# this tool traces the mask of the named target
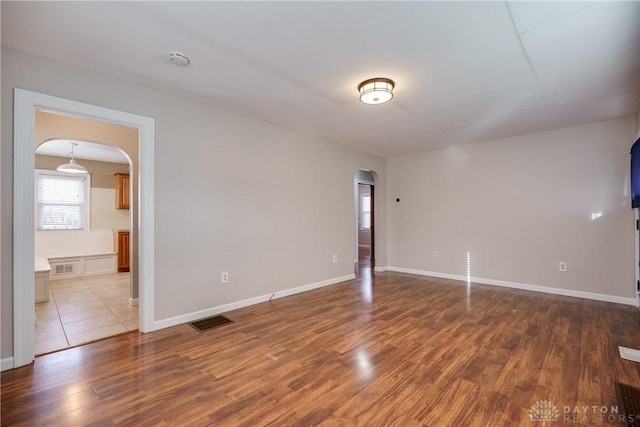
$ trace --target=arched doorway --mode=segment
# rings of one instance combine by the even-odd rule
[[[375,176],[372,171],[361,169],[356,172],[354,179],[355,232],[355,242],[354,257],[355,271],[357,275],[368,274],[373,273],[375,266]]]

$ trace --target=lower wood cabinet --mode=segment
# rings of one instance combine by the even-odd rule
[[[121,230],[114,230],[114,250],[117,254],[117,272],[128,272],[130,269],[130,235],[129,231]]]

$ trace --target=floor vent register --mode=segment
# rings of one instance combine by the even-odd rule
[[[618,399],[620,418],[620,425],[627,426],[640,426],[640,389],[625,384],[617,383],[616,386],[616,391]]]
[[[203,319],[190,323],[191,326],[200,332],[203,332],[227,324],[232,323],[233,321],[224,316],[219,315]]]

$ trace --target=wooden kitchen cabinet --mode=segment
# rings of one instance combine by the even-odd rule
[[[117,272],[128,272],[130,269],[130,235],[129,231],[121,230],[114,230],[114,250],[117,254]]]
[[[115,179],[116,209],[130,209],[130,175],[123,173],[114,173]]]

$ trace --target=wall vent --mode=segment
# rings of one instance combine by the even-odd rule
[[[55,274],[57,275],[70,274],[74,273],[74,264],[70,263],[68,264],[59,264],[55,265]]]

